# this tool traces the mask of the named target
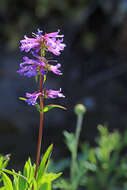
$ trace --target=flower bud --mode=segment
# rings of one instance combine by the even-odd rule
[[[74,111],[76,115],[81,115],[85,114],[86,110],[85,106],[82,104],[78,104],[74,107]]]

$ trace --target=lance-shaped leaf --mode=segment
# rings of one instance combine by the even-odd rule
[[[14,175],[19,177],[23,179],[24,180],[29,184],[29,183],[26,177],[20,174],[15,172],[16,171],[12,171],[5,169],[0,169],[1,172],[2,170],[2,173],[7,173],[14,176]]]
[[[43,83],[45,83],[46,79],[46,73],[43,77]]]
[[[58,105],[51,104],[46,106],[45,106],[43,110],[43,112],[46,112],[54,108],[60,108],[66,110],[66,108],[62,106]]]
[[[53,147],[53,144],[51,144],[46,151],[42,159],[39,168],[38,166],[37,177],[36,179],[38,183],[39,181],[42,177],[47,168],[49,161],[52,151]]]
[[[39,104],[35,104],[35,106],[38,112],[39,111],[41,113],[40,105]]]
[[[36,75],[35,77],[35,81],[37,84],[38,80],[38,75]]]
[[[13,190],[13,186],[10,178],[3,172],[2,173],[3,181],[5,189],[8,190]]]
[[[21,100],[26,101],[26,98],[20,97],[18,98]]]

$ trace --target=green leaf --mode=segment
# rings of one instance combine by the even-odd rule
[[[46,75],[44,75],[43,78],[43,83],[45,83],[46,79]]]
[[[40,186],[39,190],[51,190],[51,183],[44,183]]]
[[[3,167],[1,168],[6,168],[7,165],[10,159],[10,154],[8,154],[4,156],[4,157]]]
[[[34,178],[33,184],[34,190],[38,190],[37,185],[37,183],[35,179]]]
[[[42,159],[39,168],[38,166],[37,177],[37,182],[40,180],[47,168],[50,157],[52,152],[53,146],[53,144],[51,144],[48,148],[44,155]]]
[[[26,101],[26,98],[20,97],[18,98],[21,100]]]
[[[3,181],[4,185],[6,190],[13,190],[12,182],[11,181],[9,177],[3,172],[2,171]]]
[[[41,113],[40,105],[39,104],[35,104],[35,106],[38,112],[39,111]]]
[[[0,190],[5,190],[5,187],[1,187]]]
[[[7,165],[9,160],[10,160],[10,155],[8,154],[4,156],[0,155],[0,169],[6,168]]]
[[[25,182],[27,181],[23,179],[25,178],[20,177],[18,178],[19,184],[18,182],[19,188],[19,190],[22,189],[26,189],[24,188],[28,187],[28,182]]]
[[[27,182],[29,184],[28,180],[27,179],[27,178],[20,174],[13,171],[12,171],[5,169],[0,169],[2,172],[2,173],[5,172],[12,175],[15,175],[21,178]]]
[[[56,107],[59,108],[66,110],[66,108],[62,106],[58,105],[51,104],[46,106],[45,106],[43,110],[43,112],[46,112]]]
[[[28,160],[25,164],[23,172],[23,175],[28,178],[29,178],[30,168],[30,166]]]
[[[23,176],[24,174],[25,178],[26,176],[30,184],[32,182],[34,178],[35,168],[35,164],[33,165],[32,166],[31,159],[29,158],[24,167]]]
[[[65,140],[66,144],[68,147],[70,151],[70,152],[75,153],[76,141],[75,135],[72,133],[70,133],[66,131],[64,131]]]
[[[44,190],[51,190],[51,182],[55,180],[61,176],[63,174],[61,172],[57,174],[53,173],[45,173],[41,179],[40,178],[39,184],[39,188],[40,186],[39,190],[43,189],[41,190],[43,190],[44,187]]]
[[[0,168],[4,167],[3,166],[4,157],[1,155],[0,156]]]
[[[68,183],[65,179],[59,179],[58,181],[53,184],[53,189],[61,189],[68,190],[72,189],[72,184]]]
[[[38,73],[35,77],[35,81],[37,84],[38,80]]]
[[[54,181],[55,180],[61,176],[62,174],[62,172],[57,173],[59,174],[51,173],[46,173],[44,177],[43,176],[43,180],[50,182]]]
[[[19,177],[18,177],[14,175],[13,176],[14,180],[13,178],[13,189],[15,190],[19,190]]]

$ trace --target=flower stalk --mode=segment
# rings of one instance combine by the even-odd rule
[[[64,49],[66,45],[63,43],[63,39],[64,35],[59,35],[60,29],[56,32],[50,33],[45,33],[44,36],[42,31],[38,29],[38,30],[37,34],[33,33],[33,38],[29,38],[25,35],[23,40],[20,41],[21,44],[20,49],[21,51],[30,52],[31,52],[34,57],[34,59],[29,59],[27,56],[23,57],[24,61],[24,62],[20,63],[20,68],[17,72],[21,75],[23,75],[29,77],[35,77],[36,83],[39,75],[39,90],[34,92],[35,93],[26,93],[26,98],[21,98],[20,96],[20,100],[23,100],[29,104],[27,105],[31,105],[35,106],[40,113],[40,123],[38,140],[37,151],[36,160],[35,177],[36,179],[39,164],[41,147],[42,138],[43,126],[43,122],[44,112],[48,111],[53,108],[56,107],[60,108],[65,109],[63,106],[50,104],[44,107],[44,99],[46,98],[50,98],[65,97],[61,92],[61,88],[58,90],[44,89],[44,84],[47,77],[46,77],[48,72],[50,71],[55,74],[58,75],[62,75],[62,73],[59,68],[61,67],[61,64],[52,65],[50,62],[58,62],[55,60],[50,60],[52,59],[46,57],[46,53],[49,52],[57,56],[59,56]],[[40,99],[40,101],[37,100]]]
[[[40,153],[41,149],[42,136],[43,128],[43,119],[44,115],[43,117],[43,111],[41,111],[40,114],[40,125],[39,129],[38,144],[37,148],[36,163],[35,174],[35,178],[36,178],[38,166],[39,166]],[[43,109],[44,100],[42,96],[40,96],[40,110],[44,110]],[[43,82],[43,78],[41,74],[40,76],[40,91],[42,91]]]

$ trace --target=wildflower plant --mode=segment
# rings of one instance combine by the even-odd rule
[[[23,75],[29,77],[35,77],[36,82],[40,81],[39,82],[39,89],[32,93],[28,92],[26,94],[26,98],[20,98],[20,99],[25,101],[29,105],[35,106],[40,113],[40,124],[38,141],[37,156],[36,160],[35,179],[36,177],[39,164],[42,137],[43,121],[43,113],[46,112],[55,107],[66,109],[65,107],[58,105],[51,104],[44,107],[44,99],[50,98],[54,98],[53,99],[58,97],[63,98],[65,97],[62,92],[61,88],[58,90],[46,89],[44,88],[44,84],[46,81],[48,72],[50,71],[55,74],[58,75],[62,75],[62,73],[60,69],[61,65],[61,64],[56,62],[58,61],[57,60],[53,60],[46,55],[50,53],[51,53],[57,56],[59,56],[64,49],[66,45],[63,43],[63,39],[64,35],[60,35],[60,29],[56,32],[50,33],[44,33],[40,30],[38,29],[37,33],[32,33],[33,38],[30,38],[25,35],[23,40],[20,41],[21,44],[20,49],[21,51],[25,51],[26,53],[30,52],[34,58],[30,59],[29,57],[25,56],[23,57],[23,61],[24,62],[20,63],[20,68],[17,72],[21,75]],[[52,65],[53,62],[57,63],[56,64],[57,65]]]

